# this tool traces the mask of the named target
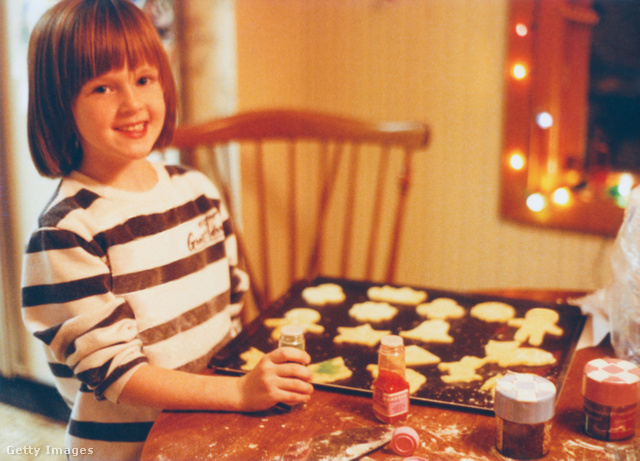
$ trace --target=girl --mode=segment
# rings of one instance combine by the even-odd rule
[[[160,409],[251,411],[267,409],[279,401],[294,405],[309,400],[311,390],[308,353],[292,348],[277,349],[265,357],[254,371],[240,378],[194,374],[204,369],[213,355],[235,335],[248,278],[238,268],[235,241],[227,212],[214,185],[199,173],[181,167],[152,163],[146,158],[152,149],[166,146],[172,137],[176,114],[175,87],[169,63],[153,24],[128,0],[62,0],[45,14],[32,33],[29,51],[29,141],[33,160],[41,175],[62,178],[57,191],[39,219],[26,249],[23,278],[23,317],[28,328],[43,344],[60,392],[73,409],[67,432],[67,448],[71,454],[86,454],[92,459],[127,459],[139,457],[142,445]]]

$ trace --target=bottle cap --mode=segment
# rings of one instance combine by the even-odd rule
[[[411,456],[415,451],[419,442],[419,437],[417,433],[413,428],[407,426],[403,426],[397,428],[394,430],[390,444],[391,449],[397,454],[401,456]]]
[[[583,379],[582,392],[584,397],[598,404],[615,407],[631,405],[638,402],[638,394],[640,387],[640,368],[631,362],[614,358],[602,358],[592,360],[585,365]]]
[[[556,386],[548,380],[537,375],[526,373],[509,373],[497,382],[494,403],[494,408],[496,416],[508,421],[523,424],[536,424],[546,422],[553,418],[555,411]]]
[[[293,325],[289,324],[290,325],[284,325],[281,329],[281,336],[292,336],[296,337],[302,335],[303,335],[304,332],[301,326],[297,325]]]
[[[388,347],[396,347],[403,346],[403,339],[401,336],[395,335],[390,335],[382,337],[381,341],[381,345]]]

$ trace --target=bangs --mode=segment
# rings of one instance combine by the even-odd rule
[[[86,82],[110,71],[123,68],[127,64],[132,70],[142,64],[154,65],[160,72],[160,79],[165,81],[164,51],[155,30],[139,8],[117,8],[112,1],[97,1],[85,12],[88,17],[78,23],[70,49],[71,57],[66,67],[70,77],[72,98],[76,96]]]

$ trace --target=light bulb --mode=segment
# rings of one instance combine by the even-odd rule
[[[528,34],[528,30],[527,26],[523,23],[517,23],[515,27],[515,31],[518,36],[523,37],[527,35]]]
[[[518,80],[520,80],[526,77],[527,73],[527,71],[526,67],[522,64],[517,64],[513,66],[512,71],[512,75]]]
[[[510,156],[509,160],[509,164],[511,168],[517,171],[524,169],[525,161],[524,155],[521,152],[517,151]]]
[[[546,129],[550,128],[553,124],[553,118],[550,113],[546,112],[540,112],[536,117],[536,121],[540,128],[545,129]]]
[[[552,200],[555,204],[562,205],[566,205],[569,203],[570,197],[570,193],[568,189],[569,188],[564,187],[556,189],[552,195]]]
[[[546,206],[546,199],[542,194],[538,193],[534,193],[527,198],[526,202],[527,206],[531,211],[538,212],[543,210]]]

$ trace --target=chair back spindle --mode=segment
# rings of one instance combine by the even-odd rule
[[[322,275],[394,283],[411,175],[413,153],[426,147],[429,139],[429,126],[419,122],[371,122],[310,111],[288,110],[266,110],[242,113],[176,129],[173,146],[186,153],[182,160],[196,167],[202,166],[195,151],[205,147],[207,156],[228,155],[230,148],[220,148],[235,144],[240,155],[242,193],[239,198],[232,194],[227,180],[214,168],[208,169],[221,190],[230,210],[236,209],[231,204],[240,199],[241,216],[233,216],[239,250],[252,282],[252,292],[257,307],[263,309],[296,281]]]

